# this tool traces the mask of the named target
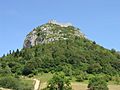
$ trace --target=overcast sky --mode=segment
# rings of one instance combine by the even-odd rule
[[[34,28],[47,22],[49,21],[47,20],[53,19],[57,20],[57,21],[65,23],[66,22],[70,22],[75,26],[81,29],[81,30],[88,38],[109,49],[114,48],[117,50],[120,50],[120,38],[119,40],[120,34],[120,0],[0,0],[0,56],[4,54],[5,53],[9,52],[9,50],[16,50],[18,47],[20,50],[23,46],[23,42],[25,38],[26,35]]]

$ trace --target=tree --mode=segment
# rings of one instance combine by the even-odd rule
[[[20,52],[18,48],[15,53],[15,56],[18,57]]]
[[[90,79],[88,86],[89,89],[92,90],[108,90],[107,84],[105,80],[99,77],[92,77],[94,78]]]
[[[100,73],[100,72],[102,68],[100,64],[98,63],[94,63],[91,65],[89,65],[87,72],[90,73]]]
[[[111,49],[111,53],[115,53],[117,51],[115,49]]]
[[[9,54],[12,54],[11,50],[9,50]]]
[[[94,42],[93,40],[93,44],[96,44],[95,40]]]
[[[56,73],[53,77],[48,83],[47,90],[72,90],[71,86],[70,85],[70,79],[66,77],[64,73],[62,72],[60,73]]]
[[[28,75],[32,73],[32,70],[28,67],[25,66],[22,72],[23,75]]]

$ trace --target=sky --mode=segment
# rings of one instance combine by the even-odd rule
[[[23,43],[26,36],[26,35],[36,27],[43,24],[48,22],[49,20],[54,19],[58,21],[59,22],[64,22],[62,23],[69,22],[73,24],[73,25],[77,27],[91,40],[96,41],[96,43],[109,49],[115,48],[118,52],[120,49],[120,41],[119,37],[120,33],[120,0],[0,0],[0,56],[9,52],[9,50],[13,50],[20,49],[23,47]]]

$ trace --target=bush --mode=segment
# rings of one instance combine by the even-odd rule
[[[84,80],[84,76],[80,75],[76,76],[76,81],[81,82],[85,81]]]
[[[113,76],[113,80],[115,84],[120,85],[120,76],[118,75],[114,77]]]
[[[72,90],[70,82],[70,79],[66,77],[64,73],[62,72],[60,73],[56,73],[53,77],[48,83],[48,85],[46,89],[43,90]]]
[[[17,79],[10,76],[7,77],[4,77],[0,79],[0,86],[4,88],[8,88],[16,90],[19,90],[19,84],[20,84],[18,79],[17,81]]]
[[[108,90],[107,84],[106,81],[99,77],[94,77],[89,81],[88,88],[91,90]]]
[[[6,76],[8,77],[2,77],[0,80],[0,87],[7,88],[15,90],[33,90],[33,89],[32,85],[30,85],[26,83],[21,82],[21,80],[17,78],[15,78],[11,76]]]
[[[18,87],[21,89],[18,90],[33,90],[33,86],[26,83],[20,83],[22,84]]]
[[[82,72],[82,70],[79,75],[76,76],[76,81],[81,82],[85,81],[83,80],[88,80],[88,76],[86,72]]]
[[[111,81],[112,79],[112,77],[111,76],[106,74],[106,75],[103,76],[103,79],[107,82]]]
[[[23,72],[22,70],[22,74],[27,76],[28,75],[32,73],[32,70],[28,67],[24,67]]]
[[[15,73],[14,77],[18,79],[20,78],[19,75]]]
[[[28,77],[31,78],[35,75],[32,74],[29,74]]]

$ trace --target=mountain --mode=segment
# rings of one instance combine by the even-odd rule
[[[29,33],[26,37],[24,41],[23,49],[20,52],[18,49],[15,51],[11,52],[5,56],[3,56],[0,60],[0,66],[1,74],[13,74],[24,75],[35,74],[43,72],[47,73],[50,72],[54,73],[55,72],[63,71],[66,75],[71,76],[71,75],[75,76],[80,74],[83,73],[84,75],[89,74],[104,74],[112,76],[119,74],[120,76],[120,54],[113,49],[111,50],[107,49],[102,46],[99,45],[94,41],[89,40],[80,30],[80,29],[73,26],[72,24],[68,23],[62,24],[64,23],[59,23],[55,21],[49,21],[49,22],[40,26],[39,26]]]
[[[53,20],[50,21],[46,24],[40,26],[36,28],[27,35],[25,40],[24,43],[24,48],[26,48],[40,44],[44,44],[43,43],[45,44],[50,42],[57,41],[61,39],[61,40],[65,40],[71,38],[72,36],[72,38],[76,36],[83,38],[85,37],[83,33],[81,33],[79,29],[72,26],[73,25],[69,23],[61,24],[63,23],[59,23]]]

